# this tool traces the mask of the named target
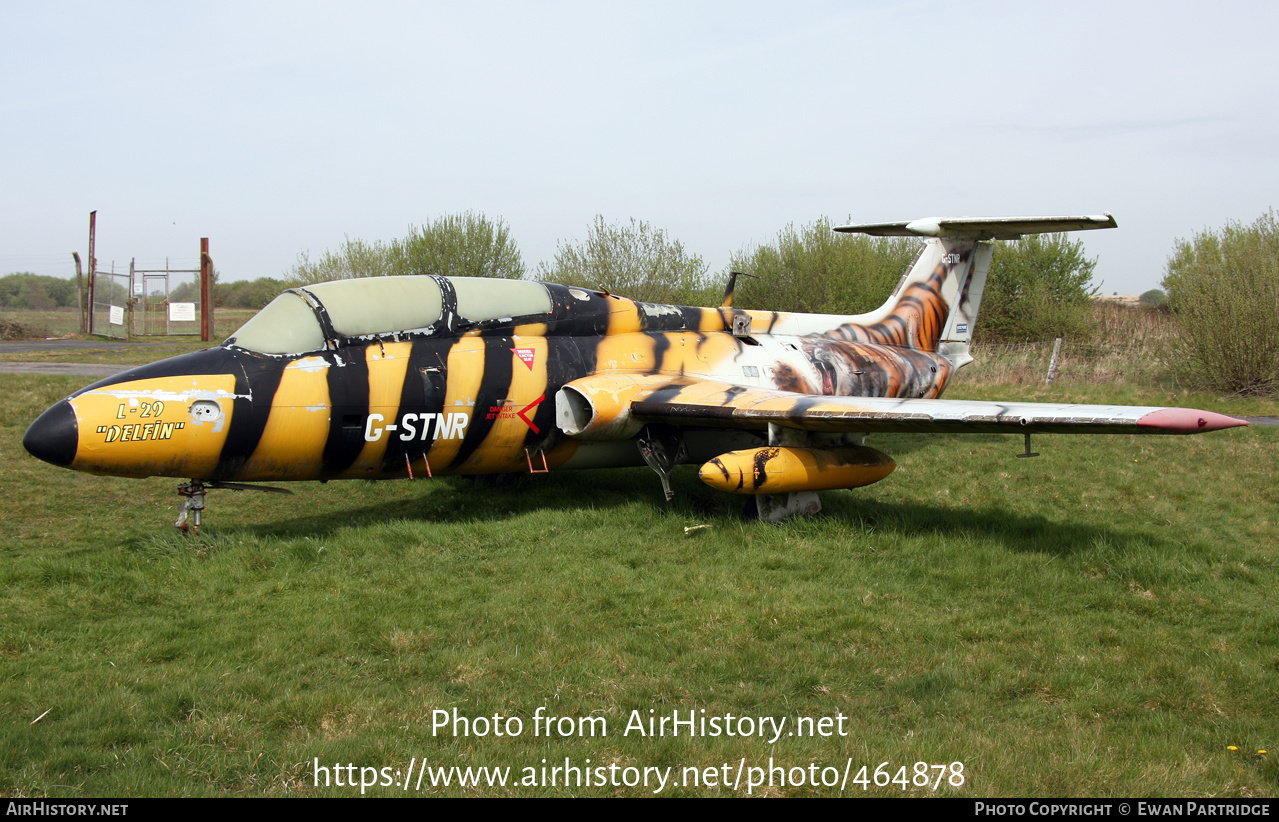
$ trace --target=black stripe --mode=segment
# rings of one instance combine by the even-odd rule
[[[231,374],[236,376],[237,384],[236,393],[247,393],[241,390],[242,370],[236,357],[241,358],[253,368],[252,361],[262,358],[251,358],[241,353],[234,353],[229,349],[219,347],[190,353],[135,367],[104,378],[74,392],[68,399],[109,386],[137,380],[198,375],[210,375]]]
[[[208,479],[233,480],[259,444],[271,412],[272,404],[289,359],[260,357],[238,351],[234,356],[236,377],[235,388],[236,398],[233,404],[230,427],[216,469]],[[250,395],[252,400],[240,395]]]
[[[409,362],[401,388],[396,431],[388,434],[389,438],[382,462],[382,467],[385,474],[395,475],[406,471],[406,455],[414,461],[422,457],[430,449],[433,439],[422,439],[423,426],[430,425],[421,415],[440,413],[443,409],[443,394],[438,397],[438,407],[427,407],[424,378],[421,369],[425,367],[440,367],[444,365],[440,351],[447,352],[448,344],[437,340],[418,339],[413,341],[409,357]],[[411,413],[418,414],[412,435],[407,441],[400,438],[405,434],[404,417]]]
[[[449,468],[460,466],[477,451],[491,432],[497,420],[488,418],[489,408],[510,397],[512,381],[513,340],[509,337],[483,338],[485,343],[482,379],[463,442]]]
[[[654,343],[653,352],[653,364],[652,373],[656,373],[662,371],[662,363],[666,352],[670,350],[671,346],[671,342],[666,333],[663,333],[649,335]],[[680,374],[683,375],[683,369],[681,368]]]
[[[683,329],[697,331],[701,329],[701,322],[703,314],[707,309],[683,306],[678,306],[683,318],[682,323]]]
[[[580,368],[580,372],[571,377],[566,374],[557,375],[557,378],[567,382],[585,375],[593,374],[597,371],[599,337],[574,337],[563,341],[564,345],[573,347],[577,355],[575,364]],[[552,341],[551,350],[558,350],[555,346],[564,338],[559,338]],[[548,380],[550,377],[550,372],[548,368]]]
[[[530,428],[524,444],[532,450],[541,449],[548,452],[563,439],[555,420],[555,405],[557,392],[566,384],[593,372],[595,348],[593,339],[590,345],[582,346],[579,340],[559,338],[547,338],[547,358],[545,398],[532,418],[540,431],[535,435]],[[587,351],[591,359],[592,368],[584,368],[582,364],[582,350]]]
[[[336,352],[323,354],[330,366],[326,374],[330,397],[330,425],[322,460],[322,476],[335,477],[349,469],[365,446],[364,432],[369,408],[369,377],[366,345],[346,347]],[[338,365],[339,360],[345,364]]]

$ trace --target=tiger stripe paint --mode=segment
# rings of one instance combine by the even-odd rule
[[[321,357],[303,357],[285,365],[277,387],[271,398],[270,410],[265,427],[250,456],[243,466],[233,477],[237,480],[280,480],[294,476],[306,479],[318,479],[324,477],[324,448],[332,427],[332,404],[329,399],[328,378],[330,363]]]
[[[491,422],[482,419],[483,415],[477,414],[479,404],[492,391],[481,393],[486,374],[488,345],[484,337],[466,336],[454,343],[446,354],[447,370],[447,389],[440,413],[467,414],[465,434],[459,438],[450,436],[458,425],[447,418],[435,422],[438,434],[442,423],[451,426],[444,432],[444,437],[436,437],[424,457],[442,473],[451,471],[464,457],[458,459],[467,437],[473,443],[468,451],[473,451],[491,428]],[[491,377],[488,382],[491,386],[494,381]]]
[[[665,441],[680,441],[690,454],[758,495],[781,489],[821,489],[883,478],[892,460],[866,460],[860,438],[879,431],[1066,431],[1192,433],[1242,424],[1234,419],[1192,410],[945,401],[938,399],[956,370],[972,360],[968,350],[992,254],[988,236],[1016,236],[1017,231],[1114,226],[1110,217],[924,221],[843,228],[871,233],[923,233],[928,238],[898,288],[879,309],[862,315],[840,316],[651,304],[577,287],[474,280],[461,290],[443,277],[356,280],[294,290],[315,316],[316,327],[291,328],[289,339],[322,339],[316,350],[279,354],[239,345],[235,336],[219,347],[131,369],[82,389],[40,415],[23,440],[30,452],[58,466],[122,476],[169,476],[208,481],[378,479],[638,464],[637,442],[648,442],[645,460]],[[417,317],[418,302],[378,303],[377,293],[427,294],[434,313],[412,328],[378,326],[380,316]],[[317,294],[344,300],[335,320]],[[247,337],[269,349],[271,335],[259,327]],[[135,419],[147,402],[155,419]]]
[[[81,429],[75,459],[68,468],[95,473],[122,474],[129,476],[148,476],[155,472],[152,466],[158,466],[170,476],[207,475],[216,468],[233,417],[235,380],[228,375],[216,378],[163,377],[134,381],[125,385],[83,391],[68,400],[78,419],[102,421]],[[216,403],[221,417],[208,421],[198,420],[188,412],[192,404],[201,401]]]
[[[371,475],[380,476],[384,469],[384,457],[392,437],[406,421],[402,415],[405,384],[412,344],[407,342],[391,342],[368,346],[365,353],[369,377],[368,417],[365,421],[363,448],[344,476],[348,478],[364,478]],[[370,439],[369,422],[375,414],[390,422],[385,425],[386,436]]]
[[[721,491],[740,494],[773,494],[861,487],[880,481],[894,470],[895,462],[882,452],[862,446],[827,449],[815,449],[769,446],[754,449],[726,452],[705,463],[699,470],[699,477],[707,484]]]
[[[753,369],[785,381],[787,372],[803,373],[806,389],[822,385],[819,375],[828,360],[854,358],[845,342],[824,335],[790,336],[792,350],[782,360],[725,332],[734,315],[751,315],[753,330],[806,322],[807,315],[653,305],[592,291],[586,302],[564,298],[565,287],[549,285],[555,303],[551,319],[405,340],[372,340],[303,356],[267,358],[229,345],[219,350],[222,369],[241,372],[249,390],[236,404],[248,403],[223,441],[217,466],[203,474],[226,481],[400,477],[425,473],[428,459],[431,473],[478,473],[527,470],[529,452],[566,462],[577,446],[555,427],[554,395],[565,384],[592,372],[725,378],[743,373],[737,361],[750,354]],[[442,368],[447,388],[442,403],[428,407],[422,368]],[[141,464],[124,467],[132,475],[195,475],[201,473]],[[898,375],[920,365],[899,354],[892,356],[889,371]],[[856,390],[847,380],[828,379],[829,390]],[[511,349],[533,350],[532,369]],[[897,377],[889,390],[907,384]],[[132,371],[114,379],[128,380]]]
[[[545,399],[547,386],[546,375],[546,342],[544,338],[528,337],[505,338],[489,349],[495,360],[504,360],[505,369],[499,382],[505,381],[509,386],[502,397],[486,400],[477,411],[492,428],[482,442],[456,467],[460,473],[492,473],[518,470],[526,464],[524,452],[525,443],[543,431],[536,421],[537,408]],[[502,356],[503,349],[531,349],[533,361],[530,369],[513,350]]]

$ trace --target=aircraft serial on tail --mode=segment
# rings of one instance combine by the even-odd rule
[[[23,442],[30,453],[52,464],[101,475],[188,477],[178,526],[199,528],[207,489],[258,481],[409,478],[650,465],[671,498],[670,473],[680,463],[699,462],[702,481],[726,492],[750,495],[760,516],[770,520],[820,510],[817,491],[877,483],[896,467],[891,457],[864,444],[865,435],[884,432],[1023,433],[1028,457],[1031,433],[1191,434],[1248,424],[1216,413],[1176,408],[953,401],[938,399],[956,370],[972,361],[969,348],[995,241],[1039,233],[1116,227],[1113,217],[963,218],[842,226],[835,231],[927,238],[893,294],[877,311],[851,317],[733,309],[731,284],[720,309],[640,303],[607,292],[528,281],[418,276],[347,280],[289,289],[219,346],[135,368],[94,383],[50,407],[29,427]]]

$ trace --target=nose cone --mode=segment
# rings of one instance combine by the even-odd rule
[[[37,458],[61,467],[68,467],[76,456],[78,441],[78,427],[75,413],[70,403],[64,400],[50,407],[33,422],[24,436],[23,444],[27,451]]]

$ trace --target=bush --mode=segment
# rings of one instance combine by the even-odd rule
[[[284,282],[273,278],[262,277],[252,281],[236,281],[224,283],[217,283],[214,287],[214,294],[217,305],[232,308],[247,308],[260,309],[290,286]]]
[[[911,237],[880,237],[837,235],[828,220],[820,219],[804,227],[786,226],[772,243],[738,253],[732,257],[732,268],[761,277],[739,283],[736,307],[831,314],[850,314],[871,311],[884,303],[913,259],[922,241]],[[1013,243],[997,243],[976,328],[982,340],[1023,341],[1050,339],[1059,336],[1077,338],[1090,336],[1092,324],[1090,307],[1091,279],[1096,262],[1085,258],[1080,241],[1071,241],[1067,234],[1032,235]]]
[[[537,279],[598,289],[640,301],[691,305],[708,297],[706,276],[707,265],[699,256],[687,252],[679,241],[670,239],[665,231],[632,217],[628,224],[608,224],[601,215],[597,215],[583,243],[559,243],[553,265],[539,264]]]
[[[78,300],[75,281],[44,275],[38,275],[28,272],[19,272],[0,277],[0,307],[40,310],[62,307],[77,306]]]
[[[468,212],[458,215],[446,215],[420,227],[412,227],[405,238],[392,241],[389,247],[391,274],[491,277],[517,279],[524,277],[525,269],[521,254],[510,235],[509,227],[500,218],[495,222],[480,214]]]
[[[1203,231],[1190,240],[1177,240],[1163,282],[1178,331],[1179,358],[1186,370],[1185,376],[1197,386],[1243,394],[1274,393],[1279,387],[1279,228],[1273,210],[1248,226],[1231,221],[1220,232]]]
[[[386,243],[380,241],[368,242],[347,237],[336,251],[327,250],[314,262],[304,251],[287,277],[289,285],[303,285],[343,279],[391,275],[412,275],[477,276],[519,279],[526,272],[521,255],[503,220],[494,221],[481,214],[467,212],[459,215],[446,215],[419,227],[411,227],[406,237]]]
[[[1022,342],[1052,339],[1058,337],[1078,339],[1090,337],[1092,332],[1091,296],[1096,292],[1091,279],[1097,262],[1084,256],[1082,240],[1073,240],[1065,233],[1029,235],[1017,241],[996,243],[975,330],[981,341]]]
[[[1167,295],[1162,289],[1151,289],[1141,294],[1139,298],[1139,304],[1145,308],[1158,310],[1167,308]]]
[[[348,236],[336,251],[325,250],[318,260],[312,261],[307,252],[301,252],[293,269],[286,277],[290,285],[305,285],[336,280],[387,275],[391,273],[390,250],[386,244],[380,242],[368,243]]]
[[[921,243],[915,238],[882,238],[835,233],[829,220],[822,218],[798,229],[792,224],[782,229],[773,243],[742,250],[731,257],[731,269],[754,275],[757,279],[739,280],[733,306],[740,308],[828,314],[853,314],[867,312],[883,304],[897,284]]]

